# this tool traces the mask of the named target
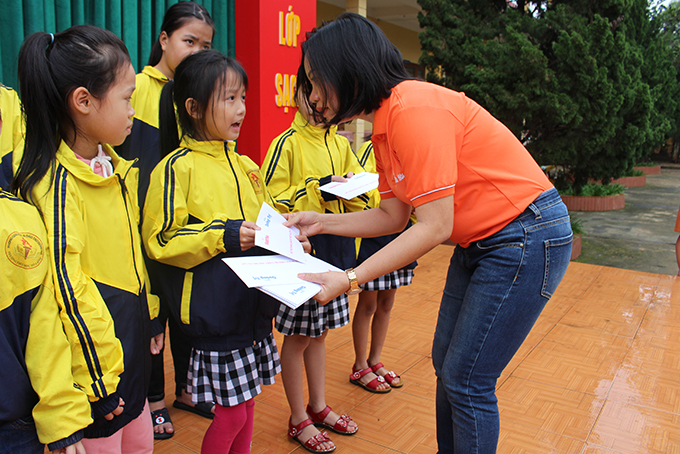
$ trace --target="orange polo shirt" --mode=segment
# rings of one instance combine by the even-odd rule
[[[380,181],[379,190],[383,199],[394,197],[415,207],[434,200],[454,195],[454,226],[450,239],[466,248],[471,242],[485,238],[499,231],[525,210],[543,191],[550,189],[552,185],[527,150],[509,130],[489,113],[463,94],[434,84],[420,81],[405,81],[393,88],[392,93],[375,112],[372,138]]]
[[[676,222],[674,231],[680,233],[680,209],[676,218]]]

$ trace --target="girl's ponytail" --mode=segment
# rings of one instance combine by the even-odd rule
[[[48,171],[56,157],[59,142],[58,133],[58,119],[69,118],[66,104],[62,99],[52,77],[48,57],[55,46],[55,40],[60,39],[52,34],[39,32],[31,35],[25,40],[20,49],[18,60],[20,91],[26,128],[25,146],[20,165],[12,185],[13,192],[33,204],[32,189]]]
[[[179,147],[180,141],[178,130],[178,123],[176,118],[174,102],[173,100],[175,83],[174,79],[166,83],[162,90],[159,108],[159,122],[160,144],[160,150],[161,158],[164,157],[174,150]]]

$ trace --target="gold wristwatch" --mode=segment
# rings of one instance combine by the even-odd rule
[[[347,296],[352,295],[360,293],[363,290],[359,286],[357,279],[356,274],[353,268],[350,268],[345,271],[350,283],[350,289],[346,293]]]

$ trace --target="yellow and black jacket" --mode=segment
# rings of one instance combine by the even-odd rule
[[[321,213],[341,213],[365,210],[370,208],[370,194],[364,194],[350,200],[336,198],[320,191],[318,187],[329,182],[332,175],[343,176],[350,172],[357,174],[364,170],[353,152],[347,139],[337,134],[337,127],[332,127],[328,130],[309,124],[298,111],[290,128],[272,141],[262,166],[268,189],[279,205],[289,212],[306,211],[315,211]],[[332,235],[321,234],[309,238],[316,256],[342,269],[346,269],[355,266],[356,257],[354,239]]]
[[[0,257],[0,350],[0,387],[4,392],[0,405],[0,426],[33,415],[40,441],[53,450],[73,444],[82,438],[84,428],[92,422],[90,405],[86,394],[75,386],[71,370],[71,352],[60,319],[53,286],[49,249],[45,228],[35,208],[4,191],[0,191],[0,239],[4,252]]]
[[[220,141],[196,141],[186,137],[179,148],[164,158],[152,173],[143,216],[142,235],[148,256],[152,259],[167,265],[160,275],[161,296],[168,305],[195,348],[203,350],[226,351],[242,348],[263,339],[271,333],[273,317],[277,314],[279,305],[275,300],[256,289],[249,289],[221,259],[236,256],[267,255],[268,251],[255,247],[242,253],[240,245],[240,228],[243,221],[255,222],[263,201],[275,206],[260,176],[259,167],[249,158],[234,152],[234,144]]]
[[[122,145],[115,148],[118,154],[125,159],[132,161],[136,159],[135,166],[140,169],[139,184],[139,206],[143,207],[151,172],[160,161],[159,112],[159,103],[162,89],[169,79],[156,68],[149,66],[145,66],[141,73],[136,75],[136,87],[131,99],[131,104],[135,111],[131,133]]]
[[[14,152],[19,146],[23,147],[23,138],[25,130],[21,108],[21,106],[17,92],[11,88],[0,84],[0,114],[2,118],[2,130],[0,134],[0,188],[9,190],[13,177],[13,159],[21,156],[14,156]]]
[[[79,160],[63,141],[57,153],[55,166],[32,191],[47,228],[49,244],[53,253],[53,278],[64,327],[72,348],[74,377],[79,386],[86,392],[92,404],[95,421],[84,433],[89,438],[109,436],[140,414],[145,403],[150,369],[150,336],[161,331],[159,322],[152,332],[149,320],[158,317],[158,298],[148,293],[148,278],[142,255],[137,198],[138,169],[132,169],[132,163],[119,158],[110,146],[104,145],[105,152],[111,156],[114,174],[106,179],[94,173],[88,165]],[[125,402],[124,412],[109,422],[102,417],[117,406],[119,395]]]

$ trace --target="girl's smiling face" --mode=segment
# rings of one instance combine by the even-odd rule
[[[242,82],[233,71],[229,70],[226,75],[226,79],[223,84],[219,79],[216,83],[212,101],[207,107],[205,115],[205,121],[203,134],[205,140],[235,140],[239,137],[241,128],[246,112],[245,100],[246,90]]]

